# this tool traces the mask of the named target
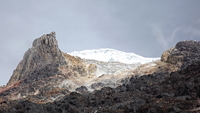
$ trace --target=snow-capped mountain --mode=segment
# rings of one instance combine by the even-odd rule
[[[154,61],[161,59],[159,58],[146,58],[138,55],[134,53],[128,53],[113,49],[106,48],[104,49],[94,49],[90,50],[76,51],[68,54],[75,56],[78,56],[85,59],[92,59],[100,61],[106,61],[104,62],[115,61],[120,62],[128,64],[140,63],[143,64]]]

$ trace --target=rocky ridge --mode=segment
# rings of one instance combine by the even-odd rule
[[[199,74],[200,62],[199,58],[200,42],[196,41],[183,41],[176,44],[176,46],[164,52],[161,57],[161,61],[157,61],[141,65],[130,65],[117,62],[113,62],[109,63],[83,59],[64,53],[59,50],[54,32],[44,35],[33,42],[33,47],[26,52],[23,59],[17,67],[6,87],[0,88],[0,112],[6,113],[8,112],[17,113],[21,112],[32,113],[64,113],[68,112],[73,113],[92,113],[96,112],[101,113],[125,113],[131,112],[136,113],[157,113],[196,112],[200,112],[200,78]]]

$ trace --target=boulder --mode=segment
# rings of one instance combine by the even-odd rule
[[[164,62],[172,64],[182,68],[184,68],[193,63],[200,60],[200,42],[198,41],[180,41],[182,42],[178,42],[175,47],[170,48],[170,49],[165,51],[162,55],[161,57],[161,61]]]

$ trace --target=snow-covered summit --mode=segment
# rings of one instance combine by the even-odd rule
[[[113,49],[106,48],[102,49],[94,49],[90,50],[76,51],[68,54],[75,56],[78,56],[85,59],[92,59],[100,61],[106,61],[104,62],[115,61],[120,62],[128,64],[140,63],[142,64],[150,62],[161,59],[159,58],[146,58],[138,55],[134,53],[128,53]]]

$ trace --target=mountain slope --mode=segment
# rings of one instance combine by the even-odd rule
[[[106,113],[162,113],[193,112],[195,113],[200,111],[200,48],[200,42],[192,41],[183,41],[176,44],[176,46],[164,52],[161,57],[161,60],[144,64],[128,64],[117,62],[105,62],[88,59],[83,59],[61,52],[58,47],[55,32],[44,35],[33,42],[33,46],[25,53],[24,57],[15,70],[7,86],[0,88],[0,113],[68,113]]]
[[[161,59],[159,58],[146,58],[138,55],[134,53],[128,53],[120,51],[113,49],[105,48],[103,49],[97,49],[89,50],[77,51],[69,53],[68,54],[75,56],[79,56],[79,57],[87,59],[91,59],[101,61],[107,62],[112,61],[120,62],[128,64],[140,63],[143,64],[154,61]]]

